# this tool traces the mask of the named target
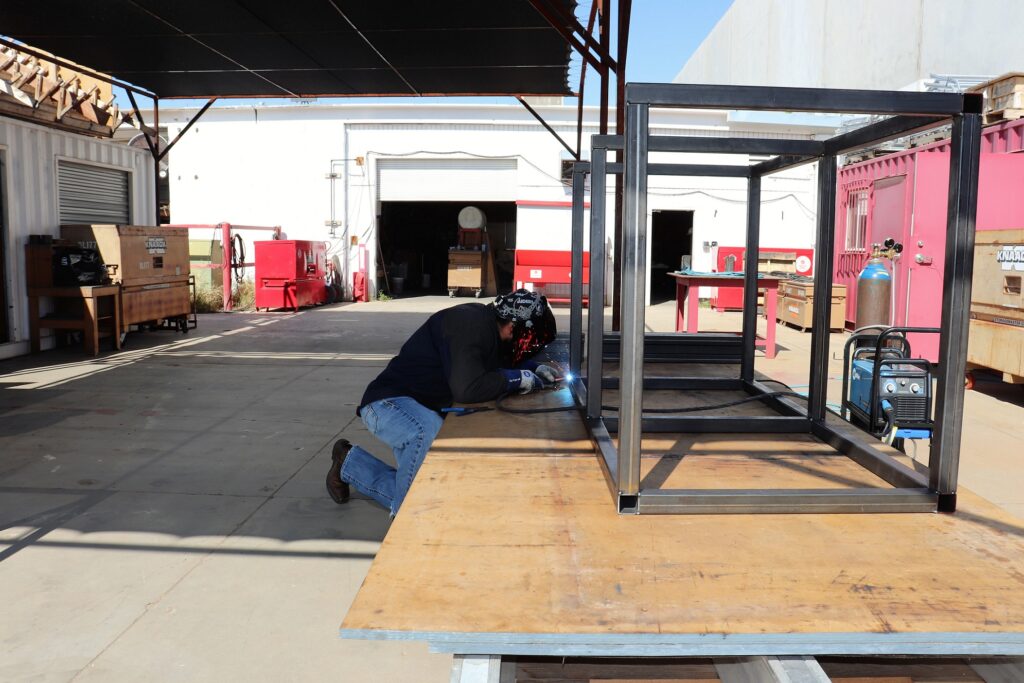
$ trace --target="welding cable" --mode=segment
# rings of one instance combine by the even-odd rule
[[[245,248],[244,241],[241,235],[236,233],[231,241],[230,250],[231,248],[231,262],[236,282],[241,283],[244,278]]]
[[[666,414],[700,412],[731,407],[779,396],[807,397],[796,392],[786,391],[779,391],[755,395],[732,401],[722,403],[693,406],[662,408],[645,408],[642,413],[649,414]],[[510,395],[506,394],[496,399],[496,408],[500,411],[515,414],[542,414],[574,411],[579,409],[576,405],[541,408],[511,408],[504,405],[504,401]],[[601,408],[610,412],[615,412],[619,411],[619,406],[602,405]]]

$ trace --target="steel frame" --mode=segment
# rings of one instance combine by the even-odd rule
[[[666,84],[627,84],[624,136],[592,135],[590,162],[577,162],[573,167],[572,282],[570,321],[570,368],[576,376],[571,385],[620,513],[768,513],[953,512],[955,508],[971,283],[981,126],[981,97],[971,94],[928,93]],[[779,414],[758,417],[645,415],[642,391],[665,389],[740,389],[752,395],[768,394],[773,390],[755,377],[756,270],[746,271],[739,377],[644,377],[645,349],[644,316],[647,238],[647,182],[650,175],[714,175],[747,179],[748,206],[746,230],[746,253],[758,251],[761,180],[766,174],[818,161],[818,211],[809,389],[806,406],[784,397],[769,396],[763,402]],[[949,197],[935,429],[926,476],[900,463],[879,441],[827,415],[826,396],[832,264],[834,251],[837,154],[952,121]],[[893,488],[730,490],[643,488],[641,480],[641,444],[643,432],[811,434],[886,481]],[[663,107],[885,114],[891,117],[870,126],[823,141],[808,140],[660,137],[649,134],[649,111],[652,106]],[[607,176],[620,174],[625,190],[621,213],[622,235],[617,257],[622,269],[620,364],[621,380],[604,376],[604,301]],[[773,159],[752,165],[649,164],[649,151],[778,155]],[[584,340],[582,304],[583,192],[586,174],[591,175],[589,306]],[[602,406],[603,388],[620,388],[618,417],[604,417]],[[608,162],[608,151],[624,152],[623,164]],[[682,354],[674,362],[694,362]],[[611,437],[618,433],[618,449]]]

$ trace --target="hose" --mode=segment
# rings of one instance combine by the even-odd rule
[[[240,234],[235,233],[231,241],[231,264],[236,283],[241,283],[244,278],[245,248],[244,241]]]

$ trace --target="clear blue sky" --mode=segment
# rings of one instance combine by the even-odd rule
[[[733,0],[633,0],[626,80],[637,82],[671,82],[691,55],[730,6]],[[374,101],[401,102],[408,101],[473,102],[508,102],[509,98],[388,98]],[[598,78],[595,71],[590,70],[587,75],[584,103],[597,105],[599,98]],[[569,83],[574,91],[579,87],[580,58],[574,54]],[[166,100],[161,107],[201,106],[205,100]],[[577,15],[585,26],[593,0],[579,0]],[[260,100],[221,100],[214,106],[228,106],[256,102]],[[343,102],[367,101],[359,98],[347,98],[334,101]],[[125,107],[128,102],[127,96],[119,92],[119,99]],[[615,52],[615,18],[613,14],[613,55]],[[143,107],[148,107],[149,103],[144,98],[138,103]],[[619,0],[613,0],[613,6],[617,8]]]

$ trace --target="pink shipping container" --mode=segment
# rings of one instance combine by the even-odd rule
[[[871,245],[891,237],[904,245],[904,251],[894,264],[893,280],[892,325],[937,327],[940,322],[950,155],[948,139],[924,146],[849,165],[840,169],[838,178],[834,282],[847,285],[847,325],[853,326],[856,309],[856,279],[868,258]],[[1000,123],[983,129],[976,228],[980,231],[1024,227],[1024,119]],[[914,354],[936,360],[938,352],[938,335],[911,335]]]

